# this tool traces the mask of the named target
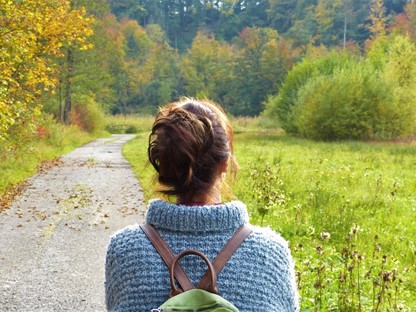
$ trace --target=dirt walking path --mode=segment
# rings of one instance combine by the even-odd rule
[[[122,145],[134,137],[130,135],[113,135],[112,137],[97,140],[77,149],[61,158],[56,165],[37,174],[30,179],[22,194],[14,200],[10,208],[0,213],[0,311],[105,311],[104,296],[104,272],[105,252],[110,236],[116,231],[128,225],[143,221],[145,210],[140,186],[132,171],[130,166],[121,153]]]

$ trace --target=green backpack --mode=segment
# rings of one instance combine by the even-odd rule
[[[169,296],[171,297],[159,307],[152,310],[151,312],[183,312],[200,311],[208,312],[212,311],[219,312],[239,312],[237,308],[218,294],[217,283],[217,276],[235,251],[252,231],[251,227],[245,225],[240,228],[227,243],[219,253],[212,263],[209,260],[203,253],[193,249],[182,251],[176,257],[155,228],[146,224],[140,226],[144,232],[160,255],[169,269],[170,273],[171,290]],[[183,257],[189,255],[195,255],[201,257],[209,267],[198,284],[197,288],[194,287],[188,276],[178,262]],[[179,289],[175,281],[175,279],[181,287]]]

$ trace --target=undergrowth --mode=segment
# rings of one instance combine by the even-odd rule
[[[64,126],[58,123],[49,116],[45,115],[38,122],[36,128],[23,130],[17,128],[15,132],[11,132],[7,140],[0,142],[0,159],[1,157],[0,168],[1,175],[0,182],[0,210],[5,208],[16,193],[19,192],[19,185],[24,182],[27,178],[36,173],[40,165],[46,161],[52,160],[97,137],[107,135],[106,133],[102,132],[91,134],[80,130],[76,127],[70,126]]]

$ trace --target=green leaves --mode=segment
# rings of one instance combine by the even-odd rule
[[[278,95],[270,98],[267,105],[266,114],[278,116],[286,132],[309,138],[321,140],[370,139],[386,139],[412,135],[416,130],[416,107],[414,85],[415,81],[416,57],[414,46],[406,37],[396,36],[389,39],[381,38],[374,43],[366,59],[359,60],[346,53],[333,52],[317,60],[306,58],[290,72]]]

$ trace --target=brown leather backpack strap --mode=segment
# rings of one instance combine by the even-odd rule
[[[246,238],[251,234],[253,230],[251,226],[247,224],[245,224],[237,230],[218,254],[214,260],[212,264],[214,268],[216,274],[218,275],[228,261],[235,252]],[[206,290],[210,288],[210,283],[209,272],[205,272],[199,283],[197,288]]]
[[[176,257],[172,251],[156,229],[152,226],[148,224],[139,225],[153,245],[162,258],[169,270],[170,270],[174,262]],[[181,287],[183,291],[186,291],[194,288],[194,286],[186,273],[179,264],[174,267],[174,275],[176,279]]]

